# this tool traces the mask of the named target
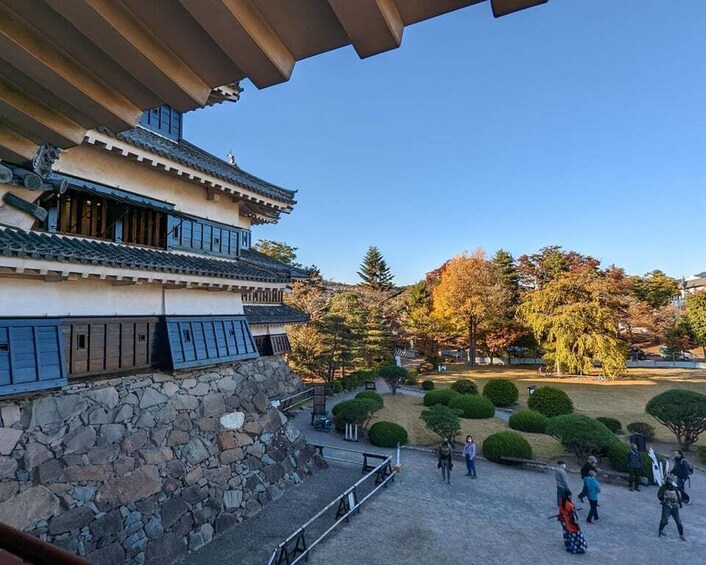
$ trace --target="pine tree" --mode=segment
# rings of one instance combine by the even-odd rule
[[[364,258],[358,273],[362,281],[362,286],[375,290],[386,291],[393,289],[392,281],[393,277],[382,255],[376,246],[370,246]]]
[[[509,297],[509,301],[512,306],[518,305],[520,301],[520,276],[513,256],[508,252],[500,248],[496,253],[492,260],[492,265],[495,272],[495,276],[499,283],[507,290]]]

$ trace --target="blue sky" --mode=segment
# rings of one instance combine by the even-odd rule
[[[326,278],[357,283],[356,271],[369,244],[379,246],[399,284],[411,283],[459,252],[480,247],[491,253],[501,247],[518,256],[554,243],[597,257],[606,265],[614,263],[635,275],[659,268],[676,277],[706,270],[704,211],[706,207],[706,63],[703,48],[706,2],[702,0],[582,0],[551,0],[548,4],[495,21],[487,2],[406,28],[402,48],[361,61],[351,46],[298,63],[290,82],[260,91],[248,83],[240,101],[187,114],[185,121],[186,138],[222,157],[232,148],[239,166],[274,183],[299,190],[295,211],[275,225],[254,228],[254,239],[277,239],[298,247],[301,263],[318,265]]]

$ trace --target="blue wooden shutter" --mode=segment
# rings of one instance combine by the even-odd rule
[[[58,320],[0,319],[0,396],[66,386],[67,380],[61,328]]]
[[[247,321],[244,316],[208,317],[179,317],[166,317],[167,326],[173,369],[181,369],[212,365],[226,362],[256,358],[259,355]]]

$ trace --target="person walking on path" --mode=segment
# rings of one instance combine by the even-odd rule
[[[590,510],[586,520],[589,524],[593,522],[593,520],[598,521],[599,519],[597,511],[598,503],[598,496],[601,491],[600,483],[596,478],[596,472],[593,468],[584,480],[584,489],[590,505]]]
[[[565,493],[568,492],[570,493],[566,471],[566,464],[560,459],[557,463],[558,465],[555,471],[555,476],[557,491],[557,505],[560,505]]]
[[[438,463],[437,467],[441,469],[442,473],[442,482],[450,483],[450,473],[453,467],[453,453],[452,444],[449,439],[445,439],[439,446],[437,450],[438,459]]]
[[[466,444],[464,447],[463,455],[464,455],[467,467],[467,475],[474,479],[478,478],[477,477],[475,462],[476,452],[476,445],[473,440],[472,436],[466,436]]]
[[[658,537],[665,535],[663,531],[667,524],[670,516],[673,518],[677,526],[678,532],[681,540],[686,541],[679,511],[682,505],[681,494],[676,484],[676,478],[670,475],[665,482],[659,489],[657,495],[662,507],[661,519],[659,526]]]
[[[630,491],[640,491],[639,484],[642,465],[641,455],[638,450],[636,444],[632,443],[630,451],[626,455],[626,464],[629,475],[629,487]]]
[[[598,461],[596,457],[592,455],[590,455],[587,460],[587,462],[582,467],[580,472],[581,474],[581,479],[584,480],[589,476],[590,471],[593,471],[597,473],[596,465]],[[578,496],[579,500],[583,503],[586,496],[586,489],[585,484],[582,489]]]
[[[689,504],[691,500],[690,496],[686,492],[686,482],[690,480],[690,475],[693,474],[693,467],[689,461],[684,456],[682,450],[675,450],[674,455],[674,460],[672,473],[677,477],[676,485],[680,493],[682,502],[687,505]]]
[[[566,551],[573,554],[582,554],[586,552],[587,547],[587,543],[583,534],[580,529],[579,523],[574,504],[571,501],[571,492],[568,490],[563,493],[562,499],[559,504],[559,513],[556,517],[562,526],[564,542]]]

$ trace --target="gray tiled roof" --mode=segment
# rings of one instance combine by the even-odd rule
[[[277,304],[275,305],[267,304],[265,305],[244,305],[244,312],[248,322],[252,325],[262,325],[269,324],[273,325],[280,324],[305,323],[310,319],[304,312],[285,304]]]
[[[17,229],[0,227],[0,255],[29,258],[64,263],[101,265],[117,268],[195,275],[240,280],[288,283],[290,279],[288,267],[280,263],[281,269],[266,268],[241,260],[225,260],[202,256],[188,255],[160,250],[75,237],[69,237],[41,232],[25,232]]]
[[[269,183],[244,171],[236,166],[232,166],[223,160],[184,140],[176,141],[166,138],[140,126],[115,134],[101,127],[101,131],[147,151],[161,156],[263,195],[288,204],[294,204],[296,191],[288,190]]]
[[[284,264],[254,249],[242,249],[240,253],[240,259],[257,267],[262,268],[276,272],[281,272],[286,273],[286,277],[304,279],[309,278],[309,273],[302,269]]]

